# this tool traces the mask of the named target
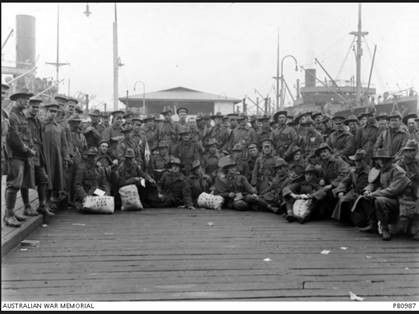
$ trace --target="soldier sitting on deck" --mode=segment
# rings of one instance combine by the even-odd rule
[[[81,161],[77,169],[74,182],[74,188],[75,194],[74,196],[75,206],[78,210],[82,209],[82,204],[86,196],[90,196],[94,195],[95,190],[99,189],[106,192],[106,195],[110,195],[110,187],[105,171],[104,167],[99,167],[96,162],[96,158],[98,153],[97,148],[91,146],[86,153],[86,159]]]
[[[395,222],[399,215],[399,199],[408,186],[410,181],[405,172],[400,166],[393,164],[393,159],[388,150],[382,149],[378,149],[373,158],[375,160],[380,172],[376,179],[366,187],[363,198],[357,203],[357,207],[353,209],[359,212],[365,216],[365,220],[368,221],[368,226],[359,230],[369,232],[373,232],[377,231],[377,222],[380,222],[382,230],[382,239],[387,241],[392,239],[389,228],[389,224]]]
[[[402,195],[399,200],[400,205],[399,224],[398,222],[399,233],[407,234],[413,237],[414,240],[419,240],[419,160],[416,156],[418,149],[418,144],[413,140],[409,140],[406,145],[401,151],[402,155],[402,159],[397,164],[406,171],[407,176],[411,182]]]
[[[332,214],[332,218],[343,223],[351,224],[351,209],[358,196],[362,194],[368,182],[369,167],[367,163],[367,152],[361,149],[356,152],[354,156],[350,156],[349,159],[355,161],[355,167],[339,184],[332,192],[338,197],[338,202]]]
[[[180,169],[182,166],[180,159],[175,157],[171,157],[169,164],[170,170],[164,173],[160,181],[159,188],[160,186],[160,204],[155,204],[155,207],[185,207],[189,209],[195,209],[192,202],[190,186],[187,179],[180,171]]]
[[[267,209],[275,213],[279,213],[283,212],[283,208],[285,204],[283,201],[282,191],[291,181],[289,174],[287,162],[283,158],[278,157],[275,162],[274,170],[276,174],[271,183],[266,189],[260,192],[260,198],[268,204]]]
[[[150,197],[149,190],[150,186],[155,185],[155,182],[153,178],[145,172],[142,169],[138,164],[135,159],[135,151],[131,148],[127,148],[125,152],[125,158],[119,166],[114,168],[112,172],[112,182],[119,187],[118,188],[128,185],[133,184],[137,186],[140,197],[144,207],[149,207],[147,203]],[[119,196],[116,192],[115,198],[116,204],[119,204]],[[147,180],[144,183],[145,186],[141,185],[142,179]]]
[[[316,166],[308,165],[305,171],[304,181],[293,183],[286,186],[283,190],[283,196],[286,202],[287,213],[286,218],[288,222],[291,222],[297,220],[301,223],[305,223],[315,217],[319,216],[319,212],[325,204],[326,192],[325,187],[322,187],[319,183],[319,170]],[[311,200],[308,214],[303,218],[296,218],[293,212],[294,201],[298,199]]]
[[[223,170],[216,177],[214,186],[215,190],[215,194],[223,196],[225,200],[224,204],[224,208],[240,210],[246,210],[251,209],[252,205],[259,205],[259,198],[254,187],[252,187],[246,178],[242,175],[238,173],[236,163],[230,156],[225,156],[219,160],[219,167]]]
[[[212,180],[210,176],[206,174],[204,174],[199,160],[197,160],[192,163],[192,169],[191,167],[192,172],[189,176],[188,178],[191,189],[191,196],[195,206],[198,204],[196,203],[198,198],[201,193],[205,192],[209,193],[212,185]]]

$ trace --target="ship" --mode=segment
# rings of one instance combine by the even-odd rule
[[[384,92],[382,95],[377,95],[375,88],[371,87],[371,78],[373,71],[376,48],[374,49],[368,82],[366,86],[361,83],[362,38],[369,33],[362,30],[362,24],[361,13],[362,7],[360,3],[358,6],[358,30],[348,33],[354,36],[356,67],[355,78],[350,80],[334,80],[317,58],[315,58],[315,62],[322,70],[326,75],[328,79],[322,80],[318,78],[315,68],[310,68],[304,69],[305,77],[304,85],[300,88],[297,83],[297,99],[294,100],[292,106],[286,108],[290,113],[295,115],[302,112],[321,112],[330,115],[338,114],[346,117],[350,115],[358,115],[370,110],[377,113],[389,113],[394,110],[398,110],[403,116],[409,113],[414,113],[418,112],[418,92],[412,87],[404,90]]]

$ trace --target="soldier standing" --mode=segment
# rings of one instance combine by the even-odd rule
[[[343,116],[335,115],[332,120],[334,121],[335,129],[328,137],[327,144],[334,149],[336,155],[341,157],[346,158],[353,154],[354,147],[353,146],[353,136],[350,132],[345,130],[343,123],[345,119]]]
[[[261,141],[266,138],[270,138],[272,137],[272,133],[271,131],[269,117],[265,115],[257,119],[259,120],[257,121],[261,122],[261,126],[259,130],[256,133],[256,141],[260,147],[262,145]],[[246,146],[249,144],[250,144],[249,142]]]
[[[251,181],[251,177],[256,163],[257,158],[259,157],[259,153],[257,145],[255,143],[251,143],[248,147],[248,152],[247,157],[248,155],[247,161],[249,172],[247,179],[250,181]]]
[[[300,124],[300,134],[299,138],[298,143],[301,148],[304,159],[305,158],[313,153],[319,146],[323,142],[323,138],[321,134],[315,129],[313,125],[313,121],[309,118]]]
[[[158,129],[158,138],[159,144],[162,140],[168,143],[171,148],[172,144],[176,139],[176,133],[175,128],[171,119],[172,114],[172,110],[168,108],[164,110],[160,113],[163,115],[164,119],[163,124],[162,124],[160,129]]]
[[[185,130],[183,129],[188,129],[189,126],[186,121],[186,118],[189,112],[189,110],[188,109],[184,107],[179,107],[176,112],[179,118],[179,119],[174,125],[175,130],[176,134],[176,140],[180,140],[180,137],[179,132]]]
[[[28,124],[33,141],[36,154],[33,158],[34,167],[35,183],[37,187],[39,207],[37,212],[33,210],[29,202],[29,190],[26,188],[21,188],[22,199],[25,205],[25,210],[24,214],[28,216],[36,216],[38,212],[47,215],[53,215],[53,214],[46,205],[49,179],[46,170],[46,160],[43,147],[44,136],[43,133],[43,126],[38,116],[40,104],[42,103],[42,99],[36,98],[31,98],[29,101],[30,109],[28,117]]]
[[[183,171],[186,176],[190,174],[192,162],[200,159],[200,154],[199,147],[197,143],[191,140],[191,135],[189,129],[185,129],[177,131],[180,137],[181,135],[181,140],[174,148],[172,154],[180,159],[183,166],[184,166]]]
[[[240,144],[244,147],[246,147],[251,143],[253,143],[257,141],[256,134],[255,130],[247,125],[248,118],[244,115],[240,115],[238,119],[239,123],[239,126],[233,130],[233,143],[236,144]]]
[[[376,121],[372,113],[363,113],[360,117],[367,119],[365,126],[362,126],[358,129],[354,139],[355,147],[357,149],[361,149],[365,150],[367,161],[371,160],[373,153],[374,146],[376,142],[379,132]]]
[[[250,176],[251,171],[248,166],[247,159],[244,155],[243,153],[243,149],[242,144],[238,143],[233,146],[231,157],[235,161],[238,172],[242,175],[246,177],[246,178]]]
[[[107,141],[110,142],[111,140],[116,141],[118,141],[118,139],[121,139],[123,135],[121,131],[121,126],[123,122],[123,118],[124,112],[120,110],[115,110],[117,111],[112,112],[112,125],[111,125],[103,131],[102,138]]]
[[[390,121],[389,128],[384,131],[378,136],[377,141],[375,145],[375,149],[384,149],[388,151],[391,156],[395,156],[396,159],[400,156],[396,156],[405,145],[408,139],[408,135],[406,131],[401,127],[402,117],[398,111],[393,111],[389,116]]]
[[[158,146],[158,133],[156,128],[155,117],[151,115],[148,115],[147,117],[143,119],[144,124],[145,123],[144,127],[146,139],[150,149],[151,150]]]
[[[89,114],[91,121],[90,127],[89,125],[84,132],[84,135],[86,139],[87,145],[89,147],[97,147],[102,138],[102,135],[105,129],[103,125],[100,122],[100,114],[99,110],[96,110]]]
[[[33,147],[33,142],[27,119],[22,111],[27,107],[28,99],[34,94],[23,92],[18,92],[10,96],[10,101],[16,101],[10,113],[9,120],[10,124],[6,139],[6,143],[8,151],[8,169],[5,194],[6,209],[4,219],[6,226],[21,227],[21,221],[26,221],[25,217],[15,213],[15,206],[17,193],[22,187],[27,188],[34,188],[33,162],[31,158],[37,154]]]
[[[415,120],[418,116],[414,113],[409,113],[411,114],[407,114],[403,119],[404,124],[407,126],[408,132],[408,138],[409,140],[413,140],[419,143],[419,130],[416,126],[416,124]]]
[[[160,180],[164,172],[167,171],[170,160],[169,149],[169,143],[165,141],[161,141],[158,145],[158,154],[153,156],[151,159],[150,165],[153,172],[153,176],[157,182],[160,182]]]
[[[213,138],[217,141],[218,145],[218,149],[224,149],[226,145],[229,138],[229,132],[228,128],[223,125],[223,118],[224,118],[220,111],[216,113],[216,114],[212,116],[213,119],[215,124],[209,131],[208,138]]]
[[[210,175],[212,179],[216,179],[215,178],[218,168],[218,162],[220,158],[220,155],[217,149],[217,142],[215,138],[210,138],[206,143],[206,153],[203,155],[202,160],[202,166],[206,174]]]
[[[293,144],[297,142],[298,137],[296,131],[291,127],[286,124],[288,115],[287,111],[279,111],[274,114],[273,120],[278,122],[278,128],[272,132],[272,137],[275,149],[277,153],[280,157],[284,158]]]
[[[253,168],[251,184],[256,187],[258,192],[265,190],[269,186],[269,182],[271,182],[274,176],[275,159],[276,159],[273,153],[273,147],[271,139],[262,139],[262,153],[260,157],[256,160],[254,170]]]
[[[8,115],[6,111],[3,107],[4,106],[3,102],[8,90],[9,90],[9,86],[6,84],[2,83],[1,92],[1,167],[2,171],[1,175],[3,175],[7,167],[6,166],[7,155],[6,150],[6,136],[8,131],[9,125],[9,119]]]
[[[49,179],[49,190],[52,194],[53,198],[59,197],[60,192],[65,191],[64,169],[69,167],[71,161],[68,153],[68,149],[64,127],[55,121],[59,107],[57,104],[49,104],[44,106],[47,110],[47,117],[44,126],[44,132],[43,145],[46,161],[46,168]]]

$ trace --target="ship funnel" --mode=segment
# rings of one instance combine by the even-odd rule
[[[315,87],[316,85],[316,69],[306,69],[305,72],[305,87]]]
[[[35,17],[28,15],[16,15],[16,68],[32,68],[35,64]]]

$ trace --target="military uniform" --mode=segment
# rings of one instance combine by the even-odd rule
[[[258,192],[265,190],[269,186],[269,182],[271,182],[275,174],[274,169],[276,157],[272,153],[267,155],[263,154],[257,158],[255,164],[252,174],[252,178],[251,183],[256,187]]]
[[[232,140],[234,144],[240,144],[244,147],[247,147],[250,143],[254,143],[257,142],[256,133],[253,128],[246,126],[237,126],[233,131]]]
[[[375,120],[368,120],[365,127],[358,128],[357,132],[354,139],[355,145],[354,149],[361,149],[365,150],[367,154],[366,157],[369,161],[373,155],[374,147],[377,140],[379,134],[379,130],[376,124]]]
[[[240,210],[257,209],[264,205],[256,194],[256,189],[250,185],[245,176],[241,175],[236,172],[232,173],[229,172],[228,168],[237,166],[235,162],[230,156],[226,156],[220,159],[219,164],[220,168],[223,170],[217,174],[214,185],[214,194],[223,196],[225,200],[223,207],[226,208]]]
[[[22,188],[35,188],[34,175],[33,156],[37,153],[33,150],[34,145],[27,119],[23,112],[23,108],[18,108],[17,104],[11,110],[9,118],[10,126],[6,138],[6,142],[8,154],[8,161],[5,197],[6,205],[4,220],[7,226],[20,227],[20,221],[24,221],[25,218],[14,212],[17,192]],[[19,101],[19,98],[28,99],[32,94],[25,93],[17,93],[10,96],[10,99]]]
[[[280,157],[284,158],[288,151],[291,146],[296,143],[298,138],[297,134],[295,130],[289,126],[285,125],[281,126],[280,126],[272,132],[272,136],[274,147],[277,153]]]
[[[78,169],[77,167],[74,183],[74,188],[75,194],[74,199],[76,203],[76,207],[80,209],[83,201],[86,196],[90,196],[94,195],[95,190],[99,189],[106,192],[106,195],[110,195],[110,187],[104,167],[98,167],[94,159],[89,160],[84,160],[80,163]],[[97,150],[92,147],[87,153],[88,156],[97,156]]]
[[[218,162],[220,158],[220,156],[218,152],[212,153],[208,152],[203,155],[202,160],[202,166],[205,172],[206,173],[215,179],[215,175],[218,169]]]
[[[212,184],[212,180],[210,176],[205,174],[201,173],[197,174],[197,173],[191,173],[188,177],[189,185],[190,185],[191,193],[192,200],[195,206],[197,206],[197,200],[200,194],[204,192],[209,192]],[[199,161],[195,161],[192,166],[192,172],[197,168],[201,166]]]
[[[191,190],[190,185],[187,178],[180,172],[173,172],[169,170],[163,174],[160,183],[160,191],[162,195],[161,202],[161,207],[172,207],[181,206],[192,207],[193,205],[191,194]],[[169,165],[175,164],[181,167],[181,161],[175,157],[171,159]]]
[[[354,210],[358,212],[358,216],[365,218],[359,220],[359,225],[364,224],[368,221],[369,225],[368,227],[373,227],[378,220],[381,224],[383,235],[383,240],[390,240],[389,224],[396,222],[399,215],[399,199],[410,183],[410,181],[405,172],[401,167],[392,163],[392,158],[388,150],[380,149],[376,151],[374,158],[386,159],[385,169],[380,169],[380,175],[366,187],[367,195],[360,200]]]
[[[351,169],[350,173],[343,179],[333,191],[334,194],[338,196],[341,192],[343,196],[338,198],[338,202],[336,205],[331,217],[336,220],[344,223],[348,223],[352,221],[355,225],[356,218],[352,217],[351,209],[357,198],[361,195],[368,184],[368,175],[370,170],[369,166],[362,166],[364,167]],[[357,157],[361,160],[366,158],[367,154],[365,150],[358,150],[355,156],[351,156],[351,160],[355,160]]]
[[[181,160],[182,165],[184,165],[183,173],[186,175],[189,175],[191,170],[191,165],[193,161],[201,159],[200,158],[200,153],[198,144],[192,140],[186,141],[181,140],[174,148],[172,154],[173,155],[177,157]]]
[[[37,116],[29,114],[28,119],[28,124],[32,138],[34,143],[34,147],[36,154],[33,158],[34,167],[35,183],[37,187],[40,212],[46,205],[47,197],[48,181],[49,179],[46,170],[46,160],[43,147],[43,126],[41,122]],[[25,205],[26,215],[35,216],[36,214],[34,211],[32,214],[32,209],[29,200],[29,193],[28,189],[21,189],[22,198]],[[33,103],[33,100],[29,101]],[[38,101],[40,104],[41,100]]]
[[[328,145],[332,147],[334,151],[337,156],[348,157],[354,153],[353,140],[353,136],[350,132],[346,131],[334,131],[334,132],[330,134],[328,139],[327,141]]]

